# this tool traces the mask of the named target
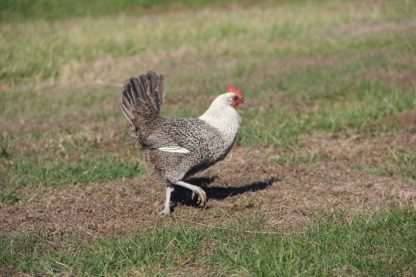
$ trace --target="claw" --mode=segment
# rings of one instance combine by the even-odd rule
[[[197,191],[192,191],[192,200],[194,200],[197,196],[196,204],[203,206],[205,206],[206,202],[206,195],[205,191],[199,188]]]
[[[206,205],[206,197],[207,199],[205,191],[201,189],[200,188],[197,192],[198,196],[198,200],[197,204],[203,207]]]

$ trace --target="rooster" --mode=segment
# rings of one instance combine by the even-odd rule
[[[185,182],[186,178],[209,167],[219,161],[224,159],[235,143],[240,126],[240,117],[236,110],[244,101],[244,95],[238,90],[231,86],[227,87],[227,92],[216,97],[207,110],[199,118],[165,118],[160,116],[160,110],[163,103],[165,90],[164,77],[153,72],[147,73],[130,79],[128,84],[126,84],[122,93],[121,106],[124,114],[131,125],[132,135],[141,146],[145,162],[150,171],[152,176],[166,186],[166,197],[164,207],[160,214],[169,215],[171,211],[171,195],[176,185],[192,190],[192,197],[198,196],[197,204],[205,206],[207,200],[206,193],[199,187]]]

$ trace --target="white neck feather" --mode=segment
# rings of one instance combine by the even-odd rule
[[[211,104],[204,114],[199,117],[199,118],[207,123],[211,126],[218,130],[222,135],[224,139],[227,144],[232,144],[234,141],[239,129],[241,120],[239,115],[235,109],[229,103],[229,97],[228,93],[224,93],[226,94],[219,95]]]

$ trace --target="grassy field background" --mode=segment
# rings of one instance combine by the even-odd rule
[[[252,276],[392,275],[411,276],[416,274],[415,206],[416,198],[416,4],[411,1],[259,1],[178,1],[174,4],[167,1],[16,1],[0,0],[0,275],[14,275],[19,273],[52,275],[72,273],[78,276],[157,275]],[[162,218],[157,213],[163,203],[164,188],[148,179],[139,151],[128,134],[128,125],[119,108],[121,88],[128,78],[149,70],[165,73],[167,81],[167,97],[163,114],[174,117],[198,116],[227,85],[234,85],[245,93],[248,103],[239,110],[243,123],[237,146],[226,160],[194,178],[193,182],[205,187],[209,200],[208,208],[198,209],[179,190],[175,196],[177,205],[171,218]]]

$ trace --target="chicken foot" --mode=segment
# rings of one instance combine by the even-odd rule
[[[199,187],[182,181],[178,181],[175,185],[181,186],[185,188],[190,189],[192,192],[192,199],[196,193],[197,196],[198,194],[198,200],[197,204],[201,205],[202,207],[205,206],[207,199],[205,191]],[[173,186],[168,185],[167,187],[166,185],[166,197],[165,201],[164,208],[160,213],[162,215],[170,215],[171,209],[170,203],[171,195],[174,190]]]
[[[181,186],[188,189],[192,190],[193,194],[192,194],[194,197],[194,194],[198,195],[198,200],[197,204],[201,205],[203,207],[205,206],[207,199],[205,191],[199,187],[182,181],[177,181],[179,182],[175,183],[176,185]]]

